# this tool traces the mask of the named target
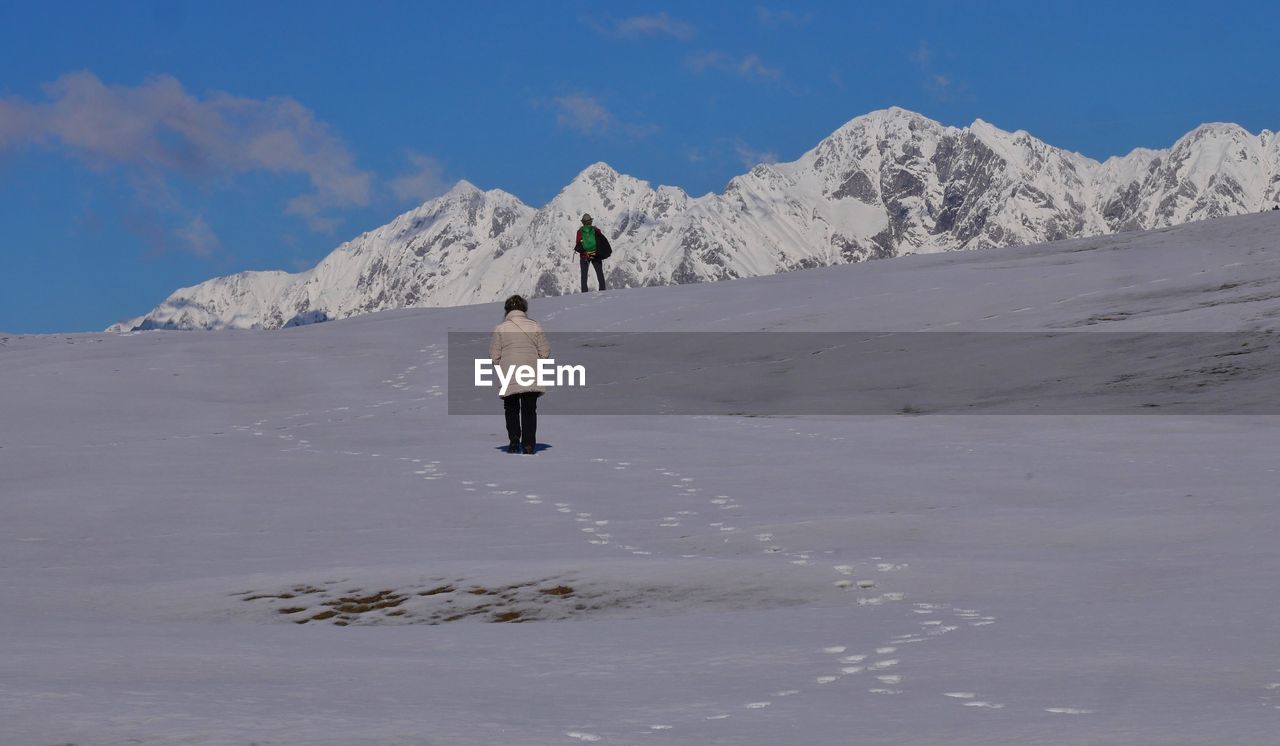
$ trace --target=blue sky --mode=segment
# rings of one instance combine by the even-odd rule
[[[344,241],[443,191],[459,178],[509,191],[540,207],[586,165],[602,159],[625,173],[699,194],[716,190],[757,161],[793,159],[857,114],[895,104],[957,126],[979,118],[1100,159],[1140,146],[1165,147],[1200,122],[1234,120],[1252,131],[1280,128],[1279,3],[1044,3],[700,2],[693,3],[525,2],[0,2],[0,330],[19,333],[93,330],[148,310],[176,288],[245,269],[306,269]]]

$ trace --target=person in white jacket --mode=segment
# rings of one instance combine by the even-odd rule
[[[489,355],[495,367],[502,369],[504,375],[510,375],[510,369],[519,366],[536,367],[539,359],[550,358],[550,345],[540,325],[527,316],[528,303],[521,295],[512,295],[504,304],[504,321],[495,328],[491,339]],[[504,395],[500,394],[503,401],[509,444],[508,453],[535,454],[537,418],[537,400],[545,390],[535,385],[521,386],[513,378]]]

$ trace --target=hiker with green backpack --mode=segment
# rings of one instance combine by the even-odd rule
[[[592,224],[592,217],[588,214],[584,214],[581,219],[582,227],[578,229],[574,249],[579,254],[581,273],[581,286],[583,294],[588,292],[588,265],[594,266],[600,292],[607,289],[603,269],[603,260],[611,255],[612,250],[608,240],[602,232]]]

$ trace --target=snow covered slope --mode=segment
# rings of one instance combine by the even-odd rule
[[[542,399],[541,454],[507,456],[500,417],[445,415],[446,332],[492,328],[501,311],[494,305],[390,311],[300,328],[193,335],[171,332],[0,338],[0,742],[16,744],[784,744],[1264,744],[1280,729],[1280,655],[1275,644],[1280,523],[1276,418],[1163,416],[557,417],[557,393]],[[1019,331],[1104,330],[1223,331],[1275,329],[1280,318],[1280,213],[1045,245],[918,256],[721,283],[534,300],[530,313],[553,331]]]
[[[393,308],[455,305],[496,300],[515,292],[540,296],[568,294],[578,290],[577,260],[570,250],[579,215],[589,211],[619,249],[607,267],[612,288],[680,284],[748,277],[913,253],[1026,244],[1127,230],[1165,227],[1199,219],[1255,212],[1280,202],[1280,138],[1267,130],[1255,136],[1234,124],[1199,126],[1166,151],[1142,150],[1101,163],[1050,146],[1023,132],[1008,133],[980,120],[965,128],[948,127],[911,112],[893,107],[853,119],[794,162],[761,165],[730,181],[723,193],[694,198],[676,187],[650,185],[598,163],[588,167],[543,208],[534,210],[500,189],[483,192],[467,182],[382,227],[342,245],[313,269],[298,274],[244,273],[179,290],[149,314],[114,326],[111,330],[152,329],[278,328]]]

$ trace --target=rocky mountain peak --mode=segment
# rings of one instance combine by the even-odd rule
[[[1023,244],[1123,230],[1162,227],[1197,219],[1268,209],[1280,196],[1280,146],[1269,132],[1254,136],[1235,124],[1208,124],[1194,129],[1168,150],[1140,149],[1102,163],[1050,145],[1023,131],[1008,132],[978,118],[967,128],[950,127],[905,109],[890,107],[851,119],[794,162],[759,165],[730,181],[723,193],[691,198],[677,187],[656,187],[599,162],[588,165],[545,206],[535,210],[508,193],[459,181],[448,192],[339,247],[315,269],[301,274],[257,273],[213,280],[178,291],[148,315],[122,326],[154,328],[274,327],[339,318],[381,309],[486,302],[517,292],[539,296],[578,292],[577,259],[571,252],[573,233],[585,211],[614,239],[615,254],[606,267],[611,287],[715,281],[912,253]]]

